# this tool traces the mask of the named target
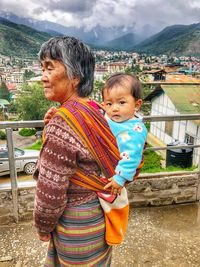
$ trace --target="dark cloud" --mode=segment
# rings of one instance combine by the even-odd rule
[[[32,12],[34,14],[32,15],[36,15],[44,13],[46,10],[47,12],[47,8],[43,7],[36,7],[38,8],[34,8]]]
[[[167,26],[175,24],[190,24],[200,22],[200,0],[139,0],[17,0],[0,0],[0,10],[5,10],[14,13],[20,16],[31,17],[40,20],[44,19],[62,24],[79,27],[80,25],[84,26],[86,30],[91,29],[99,25],[106,27],[123,27],[125,30],[131,28],[139,32],[143,31],[148,35],[155,33]]]
[[[97,1],[98,0],[78,0],[74,0],[66,1],[60,0],[58,1],[49,1],[48,9],[49,7],[49,9],[54,11],[57,10],[64,12],[73,13],[74,15],[78,15],[85,16],[86,14],[90,14],[92,9],[95,5]]]
[[[137,19],[138,25],[150,24],[153,28],[161,29],[167,26],[175,24],[189,24],[200,21],[200,15],[199,17],[200,12],[198,7],[193,7],[191,3],[195,1],[175,0],[170,0],[166,1],[160,0],[156,0],[154,1],[149,1],[149,3],[146,1],[137,2],[135,6],[135,12]],[[200,0],[199,5],[200,7]]]
[[[26,6],[22,4],[23,5],[19,5],[15,2],[17,1],[11,1],[1,0],[0,3],[0,12],[3,11],[7,12],[11,12],[15,14],[20,16],[24,16],[24,14],[27,14],[27,8]]]

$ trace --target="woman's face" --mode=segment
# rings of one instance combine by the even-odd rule
[[[74,79],[70,80],[67,75],[64,65],[57,60],[52,60],[48,58],[47,58],[41,62],[42,70],[43,74],[42,75],[42,79],[41,79],[43,84],[45,97],[49,100],[57,102],[62,103],[71,98],[77,95],[76,89],[77,85],[77,79]]]

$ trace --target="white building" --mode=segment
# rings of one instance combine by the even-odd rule
[[[95,80],[99,80],[99,81],[103,80],[104,77],[107,73],[108,75],[108,72],[107,67],[97,66],[95,67],[94,78]]]
[[[151,115],[157,115],[161,116],[172,115],[195,114],[200,114],[200,85],[186,85],[182,84],[166,85],[160,84],[162,85],[157,86],[155,90],[145,98],[145,101],[152,101]],[[168,144],[173,142],[177,140],[181,142],[188,143],[196,145],[200,145],[200,115],[199,120],[177,121],[173,121],[151,122],[150,129],[150,133],[163,143]],[[195,148],[193,154],[193,164],[197,166],[200,162],[200,148]]]

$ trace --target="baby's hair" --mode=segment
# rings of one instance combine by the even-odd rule
[[[106,80],[106,81],[103,87],[102,93],[102,97],[104,100],[104,93],[105,89],[107,90],[111,90],[112,88],[118,86],[116,87],[122,86],[120,87],[125,87],[129,89],[132,95],[136,100],[141,99],[142,99],[142,86],[140,82],[136,76],[132,74],[120,73],[116,73],[112,75]]]

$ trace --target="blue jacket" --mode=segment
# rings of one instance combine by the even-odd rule
[[[107,121],[112,132],[116,139],[121,158],[118,163],[115,170],[116,174],[113,177],[116,182],[121,186],[124,186],[125,182],[132,181],[138,167],[142,159],[143,150],[147,136],[147,130],[144,124],[140,118],[136,118],[125,121],[120,123],[113,121],[106,116]]]

